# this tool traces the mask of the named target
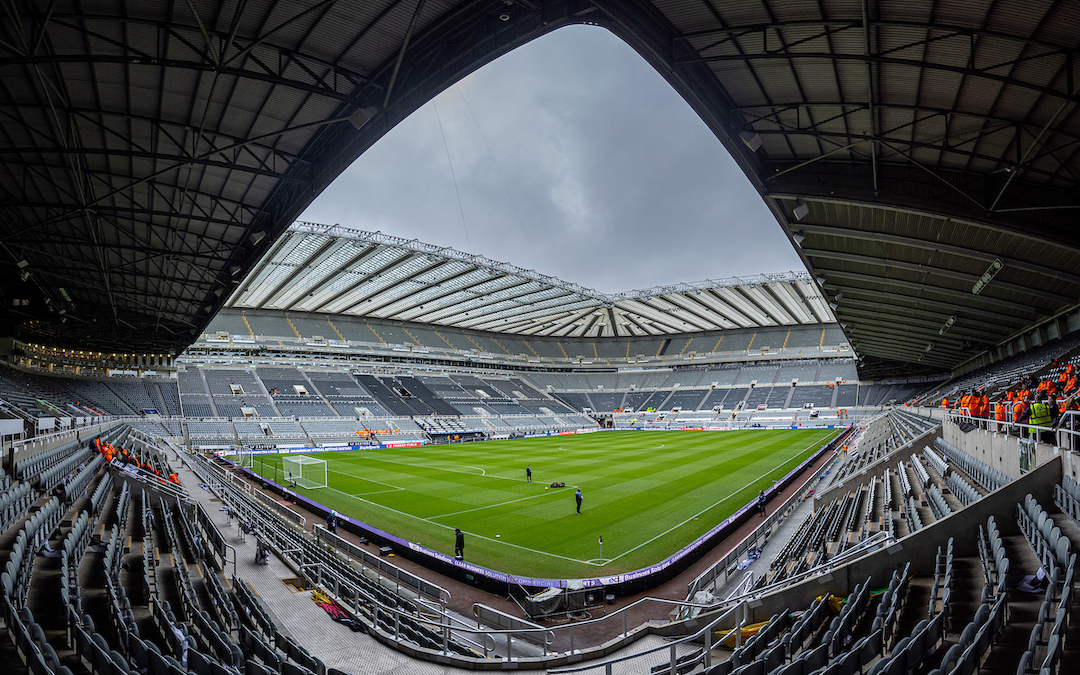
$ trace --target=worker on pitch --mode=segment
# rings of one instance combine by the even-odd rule
[[[532,475],[531,464],[527,466],[526,471],[526,475],[527,483],[531,484],[533,482],[532,477]]]
[[[455,528],[455,558],[462,561],[463,558],[465,542],[464,535],[460,528]]]

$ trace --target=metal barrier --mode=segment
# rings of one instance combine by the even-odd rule
[[[1013,421],[1012,405],[1004,402],[999,402],[998,405],[1007,405],[1006,420],[1001,422],[993,417],[981,417],[973,415],[966,409],[945,411],[944,417],[954,423],[965,423],[974,424],[983,429],[993,432],[1028,438],[1038,438],[1043,432],[1053,432],[1055,436],[1055,446],[1071,451],[1080,451],[1080,410],[1066,410],[1060,416],[1056,426],[1037,426]]]
[[[438,585],[421,578],[393,564],[381,557],[374,555],[353,543],[329,531],[322,524],[315,524],[314,529],[316,540],[334,547],[362,564],[365,568],[375,572],[380,583],[385,579],[395,583],[395,592],[400,592],[402,587],[430,598],[446,606],[452,598],[450,592]]]
[[[635,662],[631,672],[648,672],[645,668],[658,675],[673,675],[693,668],[700,664],[708,669],[712,664],[712,650],[734,635],[736,648],[740,647],[742,643],[741,635],[748,616],[748,604],[740,603],[717,616],[696,632],[667,644],[631,655],[606,660],[601,662],[547,670],[550,675],[560,675],[570,673],[579,673],[600,669],[607,675],[612,675],[615,664],[621,664],[621,671],[629,662]],[[668,669],[651,671],[651,667],[639,665],[644,658],[664,652],[668,652]],[[679,647],[690,646],[700,649],[700,653],[689,659],[679,660]],[[719,627],[730,620],[734,624],[733,628],[714,640]]]
[[[729,602],[747,602],[753,599],[761,597],[779,589],[790,586],[809,578],[822,574],[835,567],[849,562],[854,559],[894,543],[896,539],[890,533],[882,531],[876,533],[870,537],[861,541],[856,545],[821,564],[773,584],[751,589],[741,595],[729,596],[724,602],[713,607],[723,607]]]
[[[306,518],[305,518],[270,496],[258,490],[253,490],[254,497],[264,505],[272,509],[288,520],[301,527],[306,529]],[[244,481],[233,475],[232,478],[246,485]]]

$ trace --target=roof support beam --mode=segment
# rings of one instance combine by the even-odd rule
[[[889,268],[901,269],[921,274],[929,274],[950,279],[972,285],[979,279],[978,275],[964,273],[920,263],[912,263],[903,261],[807,247],[804,242],[803,250],[808,257],[815,259],[837,260],[865,265],[880,266],[885,273]],[[996,287],[1016,293],[1037,297],[1062,305],[1072,302],[1076,299],[1057,294],[995,279],[993,283]]]

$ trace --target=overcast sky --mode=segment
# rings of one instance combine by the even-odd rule
[[[678,94],[633,49],[600,27],[576,26],[555,31],[489,64],[414,113],[357,160],[303,214],[300,219],[380,232],[447,246],[532,269],[605,292],[619,292],[670,283],[805,269],[770,212],[722,145]]]

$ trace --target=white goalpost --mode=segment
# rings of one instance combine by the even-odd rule
[[[242,448],[234,448],[225,452],[225,457],[238,465],[238,466],[246,468],[254,468],[254,454],[241,452]]]
[[[286,483],[292,484],[307,489],[322,488],[327,487],[327,461],[303,455],[286,455],[283,459],[283,470]]]

